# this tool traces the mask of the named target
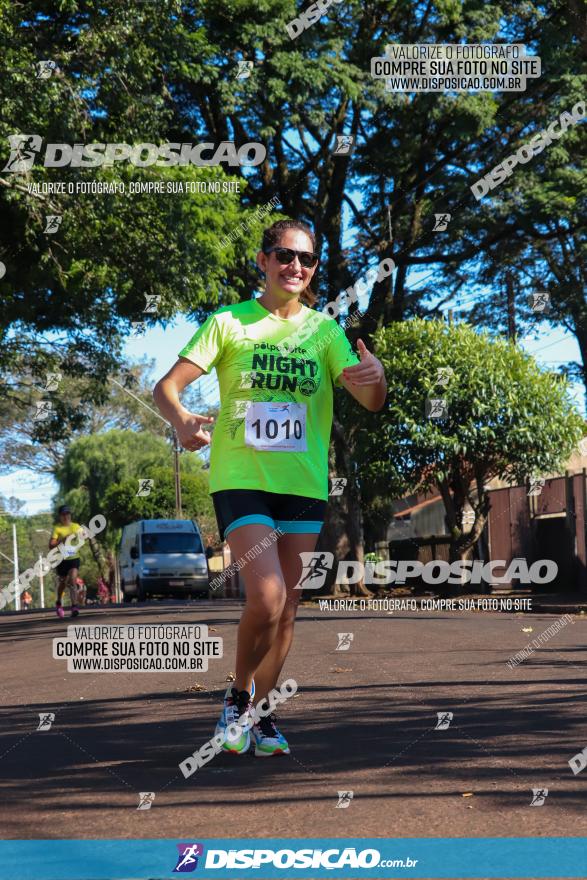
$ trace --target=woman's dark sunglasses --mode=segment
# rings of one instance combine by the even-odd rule
[[[310,268],[316,265],[320,256],[312,252],[301,251],[280,247],[273,247],[263,252],[266,254],[275,253],[277,259],[280,263],[285,265],[291,263],[297,256],[302,267]]]

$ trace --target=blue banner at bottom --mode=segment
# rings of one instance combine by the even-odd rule
[[[549,878],[587,878],[587,838],[566,838],[497,838],[477,839],[463,838],[441,839],[432,838],[280,839],[84,840],[28,840],[0,841],[0,880],[164,880],[190,874],[193,878],[246,878],[253,880],[268,878],[363,878],[367,880],[376,878],[449,878],[455,880],[474,878],[497,878],[501,880]]]

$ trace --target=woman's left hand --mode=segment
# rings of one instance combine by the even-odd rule
[[[343,369],[342,374],[343,378],[353,385],[362,386],[374,385],[379,384],[384,376],[384,370],[381,363],[366,347],[362,339],[357,339],[357,346],[360,363]]]

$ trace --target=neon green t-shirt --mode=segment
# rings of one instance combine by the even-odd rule
[[[179,354],[207,372],[216,367],[220,390],[220,412],[213,431],[210,462],[210,492],[232,489],[258,489],[274,493],[299,495],[326,500],[328,496],[328,453],[333,411],[333,389],[343,369],[359,362],[342,329],[332,318],[304,305],[294,317],[286,319],[270,313],[256,299],[224,307],[209,317]]]

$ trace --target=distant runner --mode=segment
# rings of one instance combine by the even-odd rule
[[[58,580],[56,611],[58,617],[64,618],[64,611],[62,605],[62,596],[67,585],[69,589],[71,606],[71,616],[75,618],[79,613],[77,601],[77,581],[80,563],[80,558],[76,555],[77,550],[73,548],[67,551],[67,557],[63,559],[56,569]],[[82,527],[78,524],[73,522],[70,508],[65,505],[59,508],[59,524],[55,525],[49,544],[50,549],[65,542],[68,537],[82,531]]]

